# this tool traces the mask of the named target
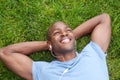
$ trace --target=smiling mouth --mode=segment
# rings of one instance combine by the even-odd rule
[[[66,44],[64,43],[68,43],[72,40],[68,38],[65,38],[63,39],[59,42]]]

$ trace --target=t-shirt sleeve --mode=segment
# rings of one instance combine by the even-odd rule
[[[84,48],[80,54],[80,61],[79,62],[80,66],[79,67],[82,73],[83,74],[87,74],[85,75],[89,78],[87,79],[94,80],[99,80],[97,79],[102,80],[108,80],[109,76],[108,78],[108,71],[106,61],[106,55],[101,48],[101,47],[94,42],[93,41],[89,41],[91,42],[87,44]]]
[[[40,61],[33,61],[32,64],[32,72],[33,80],[41,80],[41,77],[42,73],[41,75],[42,70],[46,65],[47,67],[48,62]]]
[[[89,41],[91,42],[87,45],[85,47],[82,51],[83,53],[83,55],[94,56],[98,56],[100,59],[105,60],[106,60],[106,56],[107,54],[103,52],[103,51],[99,45],[92,41]],[[85,53],[86,52],[88,53]]]
[[[37,80],[38,78],[38,74],[37,76],[38,73],[37,68],[39,67],[35,65],[40,63],[36,62],[33,61],[32,64],[32,72],[33,80]]]

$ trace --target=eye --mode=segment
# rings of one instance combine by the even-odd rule
[[[61,33],[59,32],[54,32],[54,35],[59,35]]]
[[[67,32],[72,32],[72,29],[67,29]]]

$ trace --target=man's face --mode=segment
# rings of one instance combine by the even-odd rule
[[[56,53],[56,52],[59,53],[69,53],[74,51],[75,49],[75,38],[72,32],[72,29],[65,24],[66,23],[60,22],[55,23],[51,28],[50,31],[51,42],[50,40],[51,43],[53,52]]]

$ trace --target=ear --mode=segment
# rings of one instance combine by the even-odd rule
[[[50,50],[52,50],[52,46],[50,41],[47,41],[48,46],[48,50],[52,51]]]
[[[52,48],[52,47],[53,46],[49,45],[49,49],[51,52]]]

